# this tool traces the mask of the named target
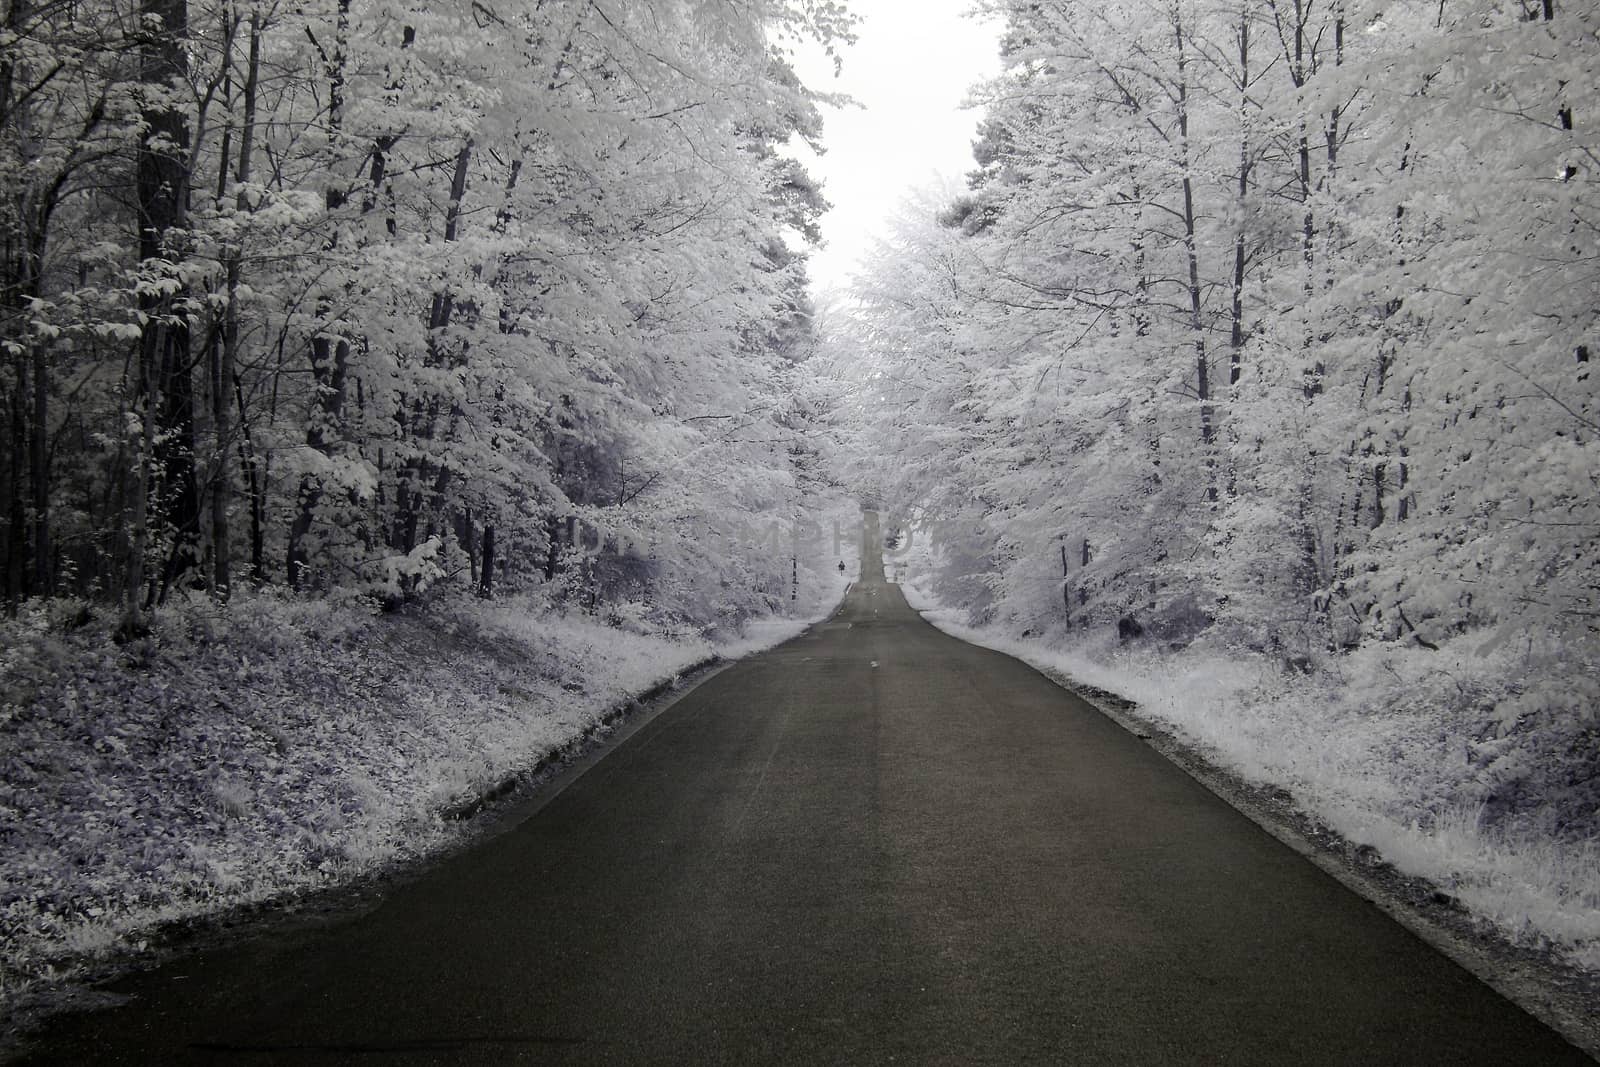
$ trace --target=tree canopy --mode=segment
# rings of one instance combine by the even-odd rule
[[[504,583],[555,582],[582,602],[651,599],[701,621],[763,609],[786,596],[792,563],[735,535],[733,516],[797,517],[817,482],[795,379],[811,345],[803,255],[792,251],[826,206],[816,185],[780,148],[790,137],[819,137],[817,102],[787,61],[799,43],[828,48],[850,36],[851,16],[830,0],[534,0],[413,5],[343,0],[288,5],[267,0],[11,1],[0,34],[0,175],[4,182],[3,421],[0,514],[6,599],[71,592],[120,602],[131,626],[177,587],[225,597],[241,581],[312,590],[351,588],[400,603],[442,577],[488,594]]]
[[[910,213],[868,266],[842,337],[869,356],[858,375],[861,423],[883,497],[937,525],[949,562],[945,591],[978,612],[1036,629],[1130,621],[1175,643],[1205,635],[1306,662],[1363,644],[1525,643],[1550,658],[1595,646],[1600,413],[1589,368],[1600,316],[1596,137],[1600,50],[1595,11],[1558,0],[1417,5],[1360,0],[1134,0],[1112,3],[987,1],[979,7],[1005,24],[1003,73],[975,94],[984,115],[968,190]]]

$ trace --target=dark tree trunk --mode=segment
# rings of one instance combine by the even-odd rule
[[[153,516],[172,538],[156,597],[163,600],[173,585],[199,566],[200,514],[194,450],[194,396],[188,315],[181,292],[142,296],[140,309],[148,316],[142,340],[143,406],[154,409],[156,434],[151,501]],[[144,38],[140,50],[140,81],[152,98],[141,113],[147,129],[139,150],[136,182],[140,259],[146,263],[179,261],[183,257],[182,236],[187,220],[189,131],[185,107],[177,97],[184,87],[186,70],[187,9],[185,0],[146,0],[140,12],[161,27]]]
[[[1063,608],[1066,621],[1070,624],[1072,617],[1069,561],[1066,543],[1064,539],[1060,547],[1060,551],[1062,570],[1062,586]]]
[[[1240,83],[1239,89],[1240,151],[1236,190],[1239,210],[1239,223],[1235,238],[1230,310],[1230,355],[1229,386],[1237,387],[1243,370],[1241,364],[1244,341],[1242,294],[1247,265],[1246,218],[1244,207],[1248,193],[1251,168],[1250,143],[1246,124],[1249,106],[1250,15],[1247,10],[1241,15],[1238,34]]]
[[[27,519],[24,457],[27,451],[26,410],[24,400],[24,386],[27,375],[27,362],[24,354],[19,353],[14,360],[18,388],[10,398],[7,468],[6,595],[11,602],[27,596]]]
[[[32,413],[30,439],[30,471],[32,534],[31,544],[33,569],[31,584],[33,595],[48,596],[53,590],[52,558],[50,538],[50,526],[48,413],[49,372],[43,343],[36,343],[32,347]]]
[[[213,492],[211,520],[214,555],[213,588],[219,598],[226,599],[231,589],[231,550],[227,507],[232,479],[228,477],[231,429],[229,394],[233,387],[239,348],[240,328],[238,293],[242,278],[242,250],[235,246],[229,250],[226,265],[226,301],[219,357],[213,376],[213,429],[216,441],[217,482]],[[261,49],[261,14],[253,9],[249,24],[249,46],[243,93],[243,111],[235,179],[239,187],[234,208],[242,214],[252,208],[242,188],[251,180]],[[259,582],[259,561],[252,556],[252,579]],[[221,170],[225,175],[229,159],[224,152]],[[254,513],[254,487],[252,487],[252,524],[258,520]],[[252,553],[256,535],[252,530]],[[235,392],[242,401],[242,392]],[[241,404],[240,417],[245,415]]]
[[[478,594],[487,600],[493,596],[493,581],[496,562],[496,536],[494,524],[486,524],[483,530],[481,560],[479,575]]]
[[[242,384],[236,373],[233,380],[233,386],[237,400],[239,419],[238,448],[249,496],[250,512],[250,581],[258,588],[267,581],[264,551],[265,501],[265,479],[253,443],[246,418],[246,408]]]
[[[25,596],[27,523],[24,466],[27,444],[26,413],[24,395],[29,363],[21,344],[26,328],[23,313],[24,280],[27,270],[25,237],[18,228],[6,227],[4,234],[4,278],[0,278],[0,294],[4,294],[4,303],[0,305],[0,325],[4,330],[4,339],[18,346],[10,349],[16,391],[6,397],[7,451],[4,458],[5,477],[4,595],[9,604]],[[20,122],[12,96],[20,53],[0,52],[0,128],[7,128],[14,122]],[[5,29],[15,34],[24,26],[31,13],[27,0],[15,0],[6,7]]]
[[[159,518],[168,527],[172,540],[162,574],[156,602],[164,602],[172,587],[200,568],[200,537],[201,513],[195,462],[194,391],[187,321],[172,323],[166,331],[158,331],[152,354],[160,395],[157,420],[160,428],[155,453],[159,490],[155,498]]]
[[[1196,394],[1200,404],[1200,434],[1206,472],[1206,495],[1208,500],[1215,501],[1217,494],[1214,478],[1213,417],[1196,233],[1196,210],[1194,205],[1191,148],[1189,140],[1189,98],[1187,78],[1187,44],[1184,27],[1174,8],[1174,30],[1177,49],[1177,109],[1183,206],[1183,241],[1187,262],[1187,282],[1191,328],[1193,332],[1196,367]]]

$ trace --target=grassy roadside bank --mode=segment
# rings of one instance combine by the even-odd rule
[[[852,571],[834,576],[802,617],[747,620],[737,633],[674,632],[624,619],[559,612],[541,601],[442,601],[416,613],[376,614],[367,603],[255,596],[239,598],[224,611],[202,599],[173,604],[158,615],[148,639],[120,646],[111,640],[111,621],[64,602],[33,604],[0,631],[0,1022],[11,1028],[70,993],[75,981],[103,970],[107,960],[134,965],[173,924],[282,902],[370,877],[444,851],[469,832],[462,821],[494,793],[606,724],[622,708],[706,661],[745,656],[791,637],[835,606]]]

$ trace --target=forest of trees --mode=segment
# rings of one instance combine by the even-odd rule
[[[740,616],[787,599],[793,562],[724,530],[743,515],[799,515],[820,478],[802,369],[812,343],[802,244],[825,205],[815,184],[780,146],[819,135],[818,98],[798,82],[787,55],[848,39],[852,16],[828,0],[457,0],[424,4],[367,0],[8,0],[0,33],[0,185],[4,185],[0,395],[0,589],[11,606],[28,597],[75,596],[114,606],[129,633],[177,589],[224,599],[247,584],[311,591],[352,590],[400,604],[440,576],[486,595],[507,587],[555,581],[569,598],[653,599],[685,619]]]
[[[943,542],[942,596],[1019,630],[1124,624],[1122,632],[1182,645],[1202,634],[1303,667],[1359,646],[1517,648],[1532,676],[1551,681],[1539,707],[1587,721],[1595,701],[1600,589],[1600,403],[1590,357],[1600,338],[1600,8],[1573,0],[1153,0],[1123,3],[987,0],[978,6],[1003,22],[1003,73],[976,93],[984,113],[967,192],[933,210],[908,211],[861,278],[856,306],[833,317],[831,343],[866,355],[854,373],[870,452],[894,461],[869,466],[888,505],[935,528]]]
[[[5,182],[0,583],[6,601],[65,594],[116,604],[128,629],[179,588],[224,599],[239,585],[353,590],[401,603],[441,576],[478,591],[553,582],[571,599],[652,599],[689,619],[736,616],[782,601],[793,562],[736,534],[754,516],[801,518],[827,473],[818,450],[829,394],[808,360],[817,340],[798,238],[815,236],[822,194],[782,145],[821,134],[817,102],[785,58],[793,47],[848,41],[852,15],[825,0],[525,0],[444,4],[10,0],[0,34],[0,179]],[[892,506],[941,521],[949,589],[969,606],[1031,624],[1130,622],[1173,642],[1209,629],[1299,662],[1366,643],[1592,646],[1600,584],[1599,419],[1589,361],[1600,316],[1600,200],[1592,116],[1600,111],[1600,13],[1564,0],[1163,0],[1107,4],[986,0],[979,9],[1004,22],[1004,73],[977,91],[984,117],[968,192],[906,221],[882,249],[830,340],[852,391],[860,463]]]
[[[973,92],[982,116],[968,183],[909,205],[844,298],[813,306],[805,262],[828,204],[794,152],[822,146],[822,106],[847,102],[803,84],[796,68],[853,40],[847,0],[0,0],[0,888],[0,937],[25,983],[55,982],[59,962],[188,914],[367,872],[447,840],[442,817],[597,737],[637,695],[719,655],[739,655],[829,608],[850,577],[830,519],[876,503],[891,533],[933,532],[939,544],[896,574],[1027,655],[1040,648],[1098,670],[1244,780],[1272,784],[1342,835],[1503,923],[1596,954],[1594,830],[1600,798],[1600,219],[1600,5],[1591,0],[972,0],[1003,28],[1001,73]]]

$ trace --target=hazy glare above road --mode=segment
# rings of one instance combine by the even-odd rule
[[[807,84],[820,91],[848,93],[863,107],[825,110],[825,156],[817,159],[801,146],[799,153],[813,173],[826,182],[825,192],[833,208],[822,221],[827,246],[812,253],[810,271],[816,291],[842,286],[874,233],[911,189],[943,181],[959,182],[972,165],[971,146],[979,113],[961,108],[970,85],[997,72],[998,27],[963,15],[972,0],[852,0],[851,6],[861,17],[857,43],[845,51],[842,74],[834,78],[831,61],[820,54],[800,56],[797,64]]]

